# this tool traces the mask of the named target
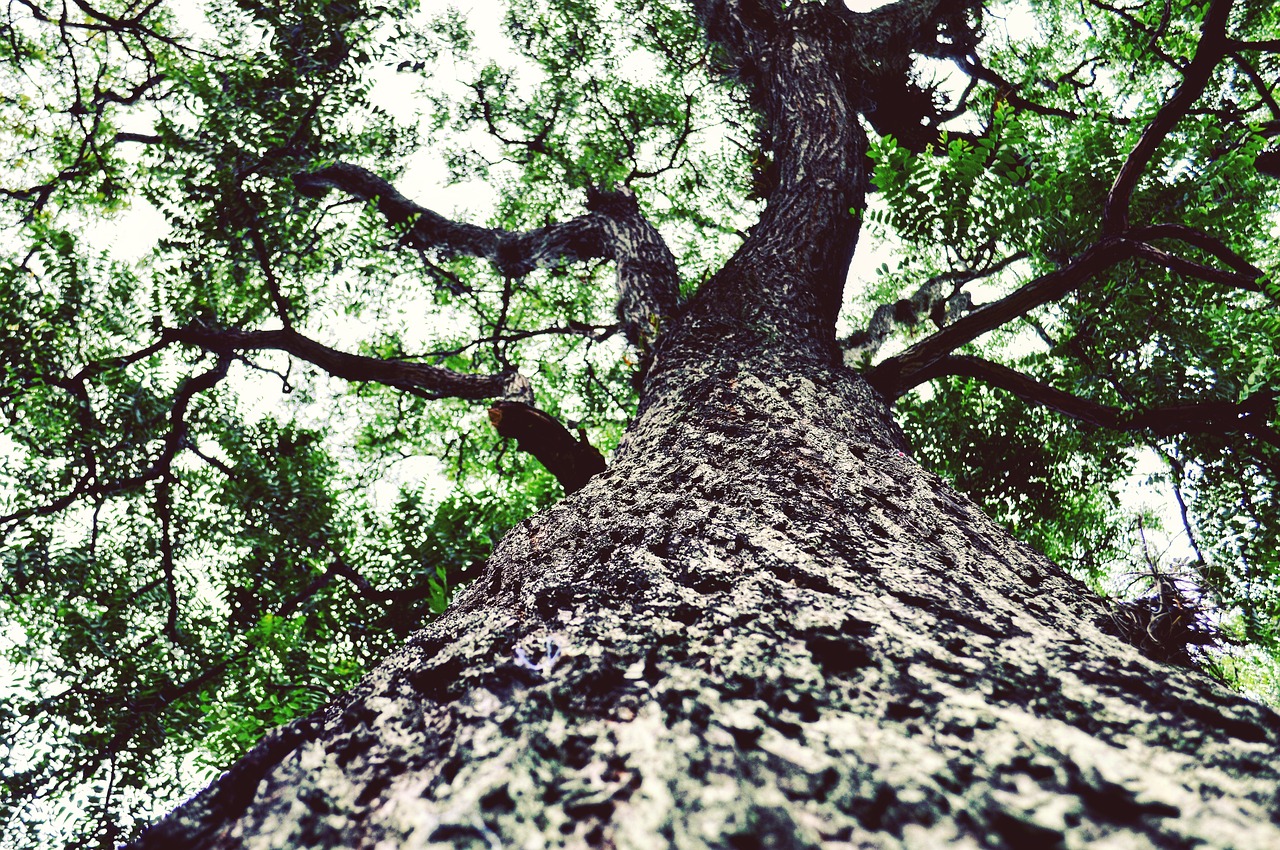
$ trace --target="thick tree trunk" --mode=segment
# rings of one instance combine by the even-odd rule
[[[324,714],[279,732],[224,778],[142,838],[138,847],[943,847],[1280,847],[1276,716],[1190,671],[1153,664],[1100,628],[1106,613],[1083,586],[1012,538],[907,455],[884,407],[859,378],[813,359],[731,347],[659,374],[611,467],[570,498],[514,529],[454,607]]]
[[[137,847],[273,848],[580,847],[658,848],[1216,847],[1243,850],[1280,847],[1280,726],[1275,715],[1187,670],[1155,664],[1107,633],[1105,610],[1083,586],[1017,541],[911,459],[884,405],[862,380],[836,364],[834,326],[866,182],[858,108],[913,50],[957,49],[968,3],[933,0],[851,18],[841,4],[758,4],[744,0],[696,0],[699,15],[756,90],[779,157],[780,181],[760,222],[737,254],[655,339],[639,412],[609,468],[557,506],[522,523],[501,542],[484,573],[442,617],[327,711],[276,733],[220,781],[143,837]],[[629,272],[642,289],[649,264],[632,262]],[[669,281],[671,269],[659,262],[654,281]]]

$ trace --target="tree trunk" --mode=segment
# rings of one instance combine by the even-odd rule
[[[1083,586],[1009,535],[908,456],[884,406],[859,378],[818,358],[743,333],[722,336],[719,348],[696,359],[661,350],[639,415],[609,468],[571,498],[515,527],[453,607],[346,696],[317,716],[275,733],[232,771],[144,836],[136,847],[504,847],[735,848],[866,847],[1280,847],[1276,715],[1189,671],[1153,663],[1107,633],[1105,609]]]
[[[834,327],[866,187],[859,101],[896,65],[878,57],[955,45],[966,3],[910,2],[851,20],[841,4],[757,4],[746,0],[696,0],[697,13],[755,89],[778,156],[779,180],[762,218],[733,258],[654,339],[637,416],[609,467],[564,501],[514,528],[451,609],[323,713],[273,734],[230,773],[143,837],[137,847],[295,848],[558,847],[678,848],[1209,847],[1280,848],[1276,715],[1189,671],[1153,663],[1108,633],[1106,610],[1086,588],[1009,535],[911,458],[884,405],[861,379],[837,365]],[[644,289],[646,263],[622,263]],[[660,262],[651,278],[669,282],[672,271]]]

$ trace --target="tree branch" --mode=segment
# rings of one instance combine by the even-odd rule
[[[618,300],[616,312],[629,342],[646,352],[656,337],[661,323],[673,315],[678,305],[679,294],[676,261],[664,239],[643,215],[633,192],[624,188],[614,192],[588,191],[587,209],[600,217],[602,226],[609,235],[617,271]]]
[[[898,45],[898,50],[904,53],[908,51],[938,58],[955,58],[968,52],[976,44],[976,34],[968,19],[969,15],[980,9],[980,4],[969,0],[899,0],[865,12],[855,12],[842,3],[832,4],[837,12],[852,21],[871,38],[883,45]]]
[[[1251,271],[1243,273],[1218,269],[1166,253],[1146,243],[1135,242],[1133,248],[1135,257],[1148,260],[1179,274],[1229,286],[1247,291],[1262,292],[1263,288],[1259,282],[1263,275],[1261,271],[1250,267]]]
[[[1229,46],[1232,51],[1249,50],[1267,52],[1280,52],[1280,39],[1275,39],[1256,41],[1233,40],[1229,41]]]
[[[591,215],[521,233],[456,222],[417,204],[400,193],[392,184],[366,169],[346,163],[336,163],[320,170],[295,174],[293,180],[299,191],[307,197],[321,198],[331,189],[338,189],[355,198],[374,203],[390,225],[409,225],[402,241],[408,246],[420,249],[433,248],[447,255],[480,257],[489,261],[502,275],[519,278],[538,268],[562,262],[575,262],[590,259],[610,258],[597,217]]]
[[[1204,232],[1180,223],[1168,223],[1130,229],[1126,235],[1131,238],[1143,242],[1164,238],[1176,239],[1201,250],[1217,258],[1240,275],[1252,278],[1256,281],[1265,275],[1262,270],[1250,263],[1220,240]]]
[[[1280,105],[1272,94],[1269,85],[1252,63],[1247,60],[1238,51],[1232,50],[1229,55],[1252,82],[1262,104],[1266,106],[1270,112],[1273,119],[1280,118]]]
[[[389,225],[408,224],[408,231],[403,238],[404,245],[416,248],[433,248],[448,255],[480,257],[491,262],[499,272],[513,278],[523,277],[531,271],[558,261],[579,261],[607,257],[598,219],[590,215],[522,233],[453,221],[410,200],[384,179],[357,165],[335,163],[327,168],[293,175],[293,184],[306,197],[322,197],[333,187],[359,200],[374,202]]]
[[[160,563],[168,601],[164,631],[167,638],[176,645],[180,640],[178,625],[180,602],[176,583],[173,533],[172,528],[172,487],[173,481],[171,472],[167,471],[159,477],[156,488],[155,505],[155,513],[160,522]]]
[[[568,495],[582,488],[590,478],[604,470],[607,466],[601,453],[587,442],[584,434],[577,440],[554,418],[542,411],[528,405],[516,402],[497,402],[489,411],[491,422],[502,437],[517,439],[518,448],[533,455],[556,477]]]
[[[841,341],[846,363],[852,363],[874,356],[892,331],[894,326],[903,324],[914,325],[927,315],[934,319],[936,326],[941,328],[954,321],[955,316],[948,315],[953,307],[952,300],[958,296],[968,299],[968,294],[959,292],[963,285],[995,274],[1028,255],[1021,250],[982,269],[956,270],[929,278],[909,298],[890,304],[882,304],[875,311],[866,328]],[[951,296],[944,296],[943,286],[951,282],[953,290]],[[972,303],[967,301],[964,310]]]
[[[1251,292],[1262,292],[1263,272],[1217,239],[1203,232],[1181,224],[1159,224],[1135,229],[1125,234],[1125,238],[1107,238],[1095,244],[1067,266],[1032,281],[1005,298],[979,308],[904,352],[879,363],[863,376],[888,400],[892,401],[929,378],[921,378],[933,365],[959,347],[985,333],[1044,304],[1061,298],[1081,285],[1089,278],[1126,259],[1141,258],[1158,264],[1177,273]],[[1223,261],[1231,270],[1218,269],[1173,255],[1137,239],[1178,239]]]
[[[410,605],[430,597],[432,592],[429,581],[392,590],[383,590],[377,587],[346,560],[334,547],[329,547],[334,557],[330,567],[311,583],[327,582],[336,576],[344,578],[353,586],[358,596],[379,605],[385,609],[393,609],[398,606]]]
[[[248,229],[248,233],[266,283],[267,289],[275,311],[285,329],[292,329],[289,301],[284,295],[270,262],[270,253],[256,221]]]
[[[164,137],[153,134],[146,134],[131,132],[117,132],[114,137],[115,143],[121,143],[132,142],[142,144],[159,144],[164,141]]]
[[[227,356],[240,351],[269,349],[283,351],[317,366],[333,376],[353,381],[382,383],[426,397],[474,399],[500,398],[488,412],[500,436],[518,439],[520,449],[533,454],[561,483],[567,495],[581,488],[589,478],[606,468],[603,456],[584,439],[575,439],[560,423],[546,413],[513,398],[532,399],[527,379],[513,370],[493,375],[471,375],[413,362],[354,355],[332,349],[289,329],[254,331],[210,328],[200,325],[164,330],[161,341],[193,345]]]
[[[1015,109],[1028,111],[1040,115],[1066,118],[1072,120],[1079,120],[1079,115],[1071,111],[1034,102],[1021,94],[1018,86],[984,65],[975,54],[956,59],[956,65],[973,79],[985,82],[997,89],[998,93]]]
[[[509,329],[504,333],[500,333],[487,337],[480,337],[447,349],[436,349],[417,356],[424,358],[441,358],[455,356],[489,343],[505,345],[518,341],[537,337],[554,335],[583,337],[593,342],[602,342],[620,331],[620,325],[594,325],[571,320],[563,326],[554,325],[536,329]]]
[[[515,232],[452,221],[407,199],[392,184],[362,167],[338,163],[316,171],[294,174],[294,183],[303,195],[319,198],[334,187],[355,198],[374,203],[390,225],[408,225],[403,243],[418,250],[431,248],[446,254],[485,258],[505,277],[521,277],[538,268],[593,259],[610,259],[618,265],[618,313],[630,342],[644,348],[651,342],[657,326],[674,312],[678,298],[678,280],[674,258],[658,231],[646,220],[630,190],[615,192],[592,191],[588,193],[588,215],[524,232]]]
[[[1226,26],[1233,0],[1212,0],[1202,26],[1201,37],[1192,61],[1183,72],[1183,81],[1172,97],[1159,109],[1118,173],[1105,202],[1103,218],[1103,234],[1118,235],[1127,229],[1131,198],[1138,181],[1167,135],[1186,114],[1207,86],[1213,70],[1229,48]]]
[[[1180,71],[1184,70],[1182,64],[1159,47],[1159,41],[1161,34],[1160,30],[1154,30],[1148,27],[1130,13],[1124,8],[1107,4],[1097,0],[1089,0],[1089,4],[1101,10],[1115,15],[1123,20],[1133,29],[1147,37],[1147,50],[1152,54],[1171,67]]]
[[[92,453],[88,453],[87,469],[68,492],[45,504],[18,510],[0,518],[0,526],[34,516],[48,516],[61,512],[81,497],[102,498],[117,495],[158,479],[169,471],[173,459],[186,442],[187,430],[186,413],[195,396],[212,388],[226,376],[230,358],[226,355],[219,357],[213,369],[187,379],[177,391],[169,417],[171,430],[164,436],[160,452],[148,465],[136,475],[109,481],[96,481],[97,469]],[[83,381],[88,371],[87,366],[78,377],[60,381],[55,384],[76,395],[83,404],[87,404],[87,394]]]
[[[281,350],[318,367],[330,375],[350,381],[379,383],[399,388],[430,398],[486,399],[507,395],[517,376],[513,371],[493,375],[473,375],[419,363],[350,354],[327,347],[290,329],[255,331],[212,328],[196,324],[162,331],[162,340],[197,346],[206,350],[226,354],[249,350]]]
[[[1096,426],[1118,431],[1145,431],[1161,437],[1192,432],[1217,434],[1239,432],[1260,436],[1269,442],[1275,442],[1275,431],[1267,422],[1275,415],[1277,394],[1273,392],[1256,393],[1242,402],[1212,401],[1172,405],[1138,410],[1126,410],[1101,404],[1059,390],[1003,365],[977,357],[952,355],[943,358],[916,375],[919,383],[949,375],[974,378],[1011,393],[1026,401],[1049,407],[1072,418]]]
[[[1136,244],[1120,238],[1107,238],[1092,246],[1071,263],[1062,268],[1035,279],[1004,298],[975,310],[951,325],[894,357],[884,360],[863,376],[890,402],[898,398],[909,389],[923,382],[917,376],[960,346],[1035,308],[1063,297],[1080,286],[1091,277],[1135,255]]]

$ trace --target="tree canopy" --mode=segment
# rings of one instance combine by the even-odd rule
[[[667,0],[511,0],[500,14],[340,0],[184,3],[17,0],[0,20],[3,257],[0,261],[0,537],[0,645],[8,687],[0,714],[7,846],[41,846],[76,835],[110,847],[279,723],[324,704],[446,604],[505,530],[600,469],[636,408],[636,378],[650,367],[654,335],[744,240],[778,184],[778,156],[796,146],[754,84],[762,68],[708,3]],[[1117,598],[1116,627],[1158,658],[1200,666],[1273,700],[1280,649],[1280,376],[1276,180],[1280,169],[1280,9],[1267,0],[1007,4],[935,0],[831,13],[849,32],[852,94],[866,131],[867,202],[847,210],[863,229],[841,308],[842,355],[894,406],[919,458],[1052,558]],[[801,2],[738,3],[761,25],[808,26]],[[435,173],[456,187],[449,210],[432,200]],[[1163,492],[1177,508],[1164,520],[1140,499]],[[628,287],[639,266],[665,289]]]

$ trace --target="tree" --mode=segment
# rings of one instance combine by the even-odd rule
[[[112,813],[146,790],[156,760],[179,762],[200,738],[215,761],[239,753],[259,731],[291,717],[135,846],[1067,846],[1270,847],[1280,841],[1276,715],[1195,669],[1196,663],[1247,684],[1277,651],[1277,356],[1273,172],[1280,15],[1268,2],[1036,3],[1020,27],[1001,24],[1019,11],[966,0],[928,0],[859,11],[824,3],[519,0],[503,20],[524,67],[465,63],[473,35],[455,12],[424,26],[404,8],[334,2],[210,5],[196,41],[159,5],[74,3],[58,13],[26,1],[9,9],[4,73],[22,81],[5,192],[15,253],[5,271],[6,633],[31,698],[5,712],[11,758],[5,805],[33,824],[35,796],[64,795],[105,846],[136,828]],[[497,207],[487,226],[429,210],[394,182],[416,135],[372,98],[369,66],[390,63],[408,73],[451,64],[464,89],[453,97],[434,76],[428,125],[456,177],[494,185]],[[1143,598],[1109,606],[1093,594],[1125,547],[1119,487],[1144,445],[1164,459],[1193,555],[1177,572],[1150,562]],[[93,245],[91,225],[138,195],[163,212],[168,229],[146,266],[130,268]],[[444,499],[412,485],[389,498],[373,485],[405,451],[442,458],[460,485]],[[848,287],[849,266],[867,223],[899,247],[866,287]],[[1074,579],[915,461],[914,452],[970,490],[995,517],[1075,569]],[[271,380],[298,396],[292,419],[245,404]],[[508,525],[487,563],[446,610],[453,587]],[[343,320],[380,326],[357,345],[334,338]],[[492,147],[440,139],[478,127]],[[490,454],[494,431],[524,451]]]

